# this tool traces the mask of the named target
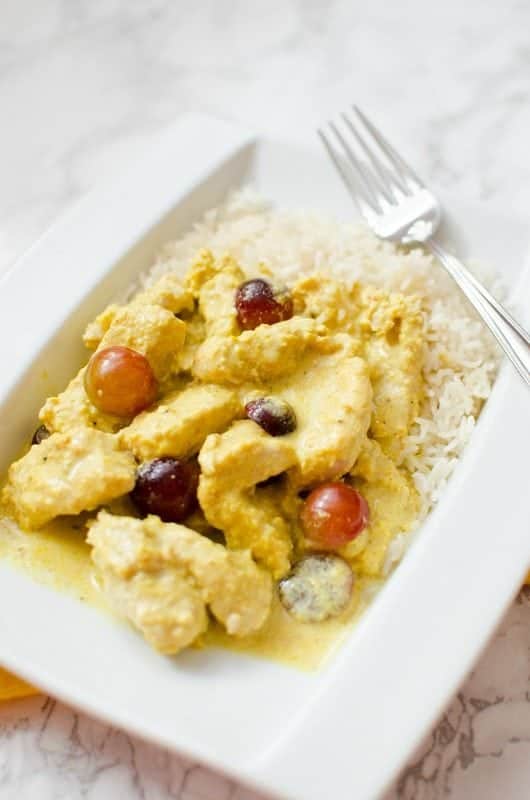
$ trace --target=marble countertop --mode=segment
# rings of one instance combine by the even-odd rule
[[[530,5],[524,0],[475,0],[430,4],[417,0],[359,2],[355,0],[208,0],[132,0],[0,0],[0,271],[8,267],[62,210],[110,171],[133,160],[157,130],[185,111],[198,110],[246,122],[269,133],[301,130],[354,100],[374,114],[397,144],[405,144],[420,172],[437,186],[454,188],[472,201],[525,214],[530,204],[530,160],[527,153],[530,124]],[[113,800],[117,797],[133,800],[256,800],[257,795],[206,769],[97,722],[53,700],[37,697],[0,706],[0,800]],[[384,800],[488,800],[529,798],[530,786],[530,594],[521,593],[475,669],[386,796]]]

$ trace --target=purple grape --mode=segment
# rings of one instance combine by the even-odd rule
[[[296,429],[297,423],[295,413],[291,406],[286,402],[278,398],[264,397],[251,401],[245,405],[245,409],[247,416],[263,428],[266,432],[272,436],[282,436],[292,432]]]
[[[131,499],[140,513],[144,515],[153,514],[158,515],[164,522],[179,522],[183,520],[197,507],[197,490],[200,469],[196,461],[188,461],[180,460],[170,457],[160,457],[143,464],[138,468],[135,486],[130,494]]]

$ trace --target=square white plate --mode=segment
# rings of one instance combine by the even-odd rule
[[[470,667],[521,582],[530,557],[528,502],[529,394],[505,364],[468,449],[443,498],[399,568],[332,660],[316,674],[306,674],[272,663],[222,651],[188,652],[174,659],[158,656],[131,630],[68,596],[37,584],[5,563],[0,564],[0,662],[63,700],[143,736],[203,760],[266,790],[294,798],[373,798],[383,790]],[[121,178],[89,195],[51,230],[0,280],[0,443],[0,471],[6,467],[34,427],[36,413],[45,396],[65,383],[83,358],[79,337],[86,322],[148,265],[159,244],[180,234],[207,208],[218,203],[228,190],[251,179],[260,191],[282,205],[320,208],[350,218],[352,206],[322,153],[310,146],[263,141],[217,120],[187,116],[161,137],[156,147]],[[527,227],[517,221],[450,205],[466,225],[466,236],[459,230],[456,250],[464,256],[470,253],[496,265],[523,297],[529,297],[530,277],[522,271]]]

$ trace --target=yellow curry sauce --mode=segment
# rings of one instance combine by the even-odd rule
[[[90,558],[90,546],[86,543],[84,526],[68,518],[53,521],[39,531],[25,532],[5,517],[0,519],[0,556],[30,575],[34,580],[89,604],[107,614],[113,613],[98,586]],[[354,595],[347,609],[338,617],[315,625],[299,622],[287,613],[277,598],[273,599],[270,616],[261,630],[254,635],[239,639],[229,636],[220,624],[212,624],[198,646],[220,647],[274,660],[302,670],[315,670],[340,642],[348,630],[353,619],[357,618],[366,605],[362,595],[363,583],[358,581]],[[27,694],[26,688],[21,694]]]
[[[85,342],[92,351],[118,345],[132,349],[148,358],[160,388],[158,403],[127,420],[99,411],[85,394],[84,367],[63,393],[46,401],[39,418],[52,435],[12,466],[2,495],[0,553],[40,580],[129,619],[155,648],[170,654],[189,644],[228,646],[310,668],[316,666],[363,607],[367,587],[376,585],[384,576],[389,544],[395,535],[410,528],[418,512],[417,494],[401,461],[404,440],[416,416],[422,396],[423,321],[419,299],[356,284],[350,287],[322,273],[299,279],[290,290],[294,314],[285,320],[240,331],[234,307],[234,293],[247,276],[229,256],[217,261],[205,250],[192,266],[183,283],[171,273],[135,297],[126,307],[110,306],[86,329]],[[299,622],[280,605],[274,586],[297,560],[315,551],[299,522],[305,493],[322,482],[340,479],[359,490],[370,507],[370,524],[357,538],[337,550],[356,575],[353,594],[346,608],[336,618],[316,623]],[[131,505],[120,500],[134,487],[137,465],[162,456],[189,458],[197,454],[201,470],[198,493],[201,512],[182,524],[164,523],[157,518],[138,519]],[[297,427],[285,436],[270,436],[244,413],[245,404],[264,395],[283,399],[296,411]],[[217,542],[221,530],[228,548]]]

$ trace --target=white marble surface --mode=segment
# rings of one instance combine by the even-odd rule
[[[354,99],[372,113],[414,159],[419,171],[436,184],[455,188],[477,202],[526,214],[530,201],[530,159],[528,155],[530,124],[530,6],[526,0],[450,0],[435,4],[419,0],[390,3],[386,0],[270,0],[258,2],[231,0],[0,0],[0,270],[5,269],[66,206],[110,171],[132,159],[156,131],[184,110],[201,110],[249,122],[267,132],[302,129]],[[149,800],[250,800],[257,796],[204,769],[107,727],[49,699],[35,698],[0,706],[0,800],[144,799]],[[488,800],[529,798],[530,786],[530,599],[522,594],[469,679],[387,796],[385,800]]]

